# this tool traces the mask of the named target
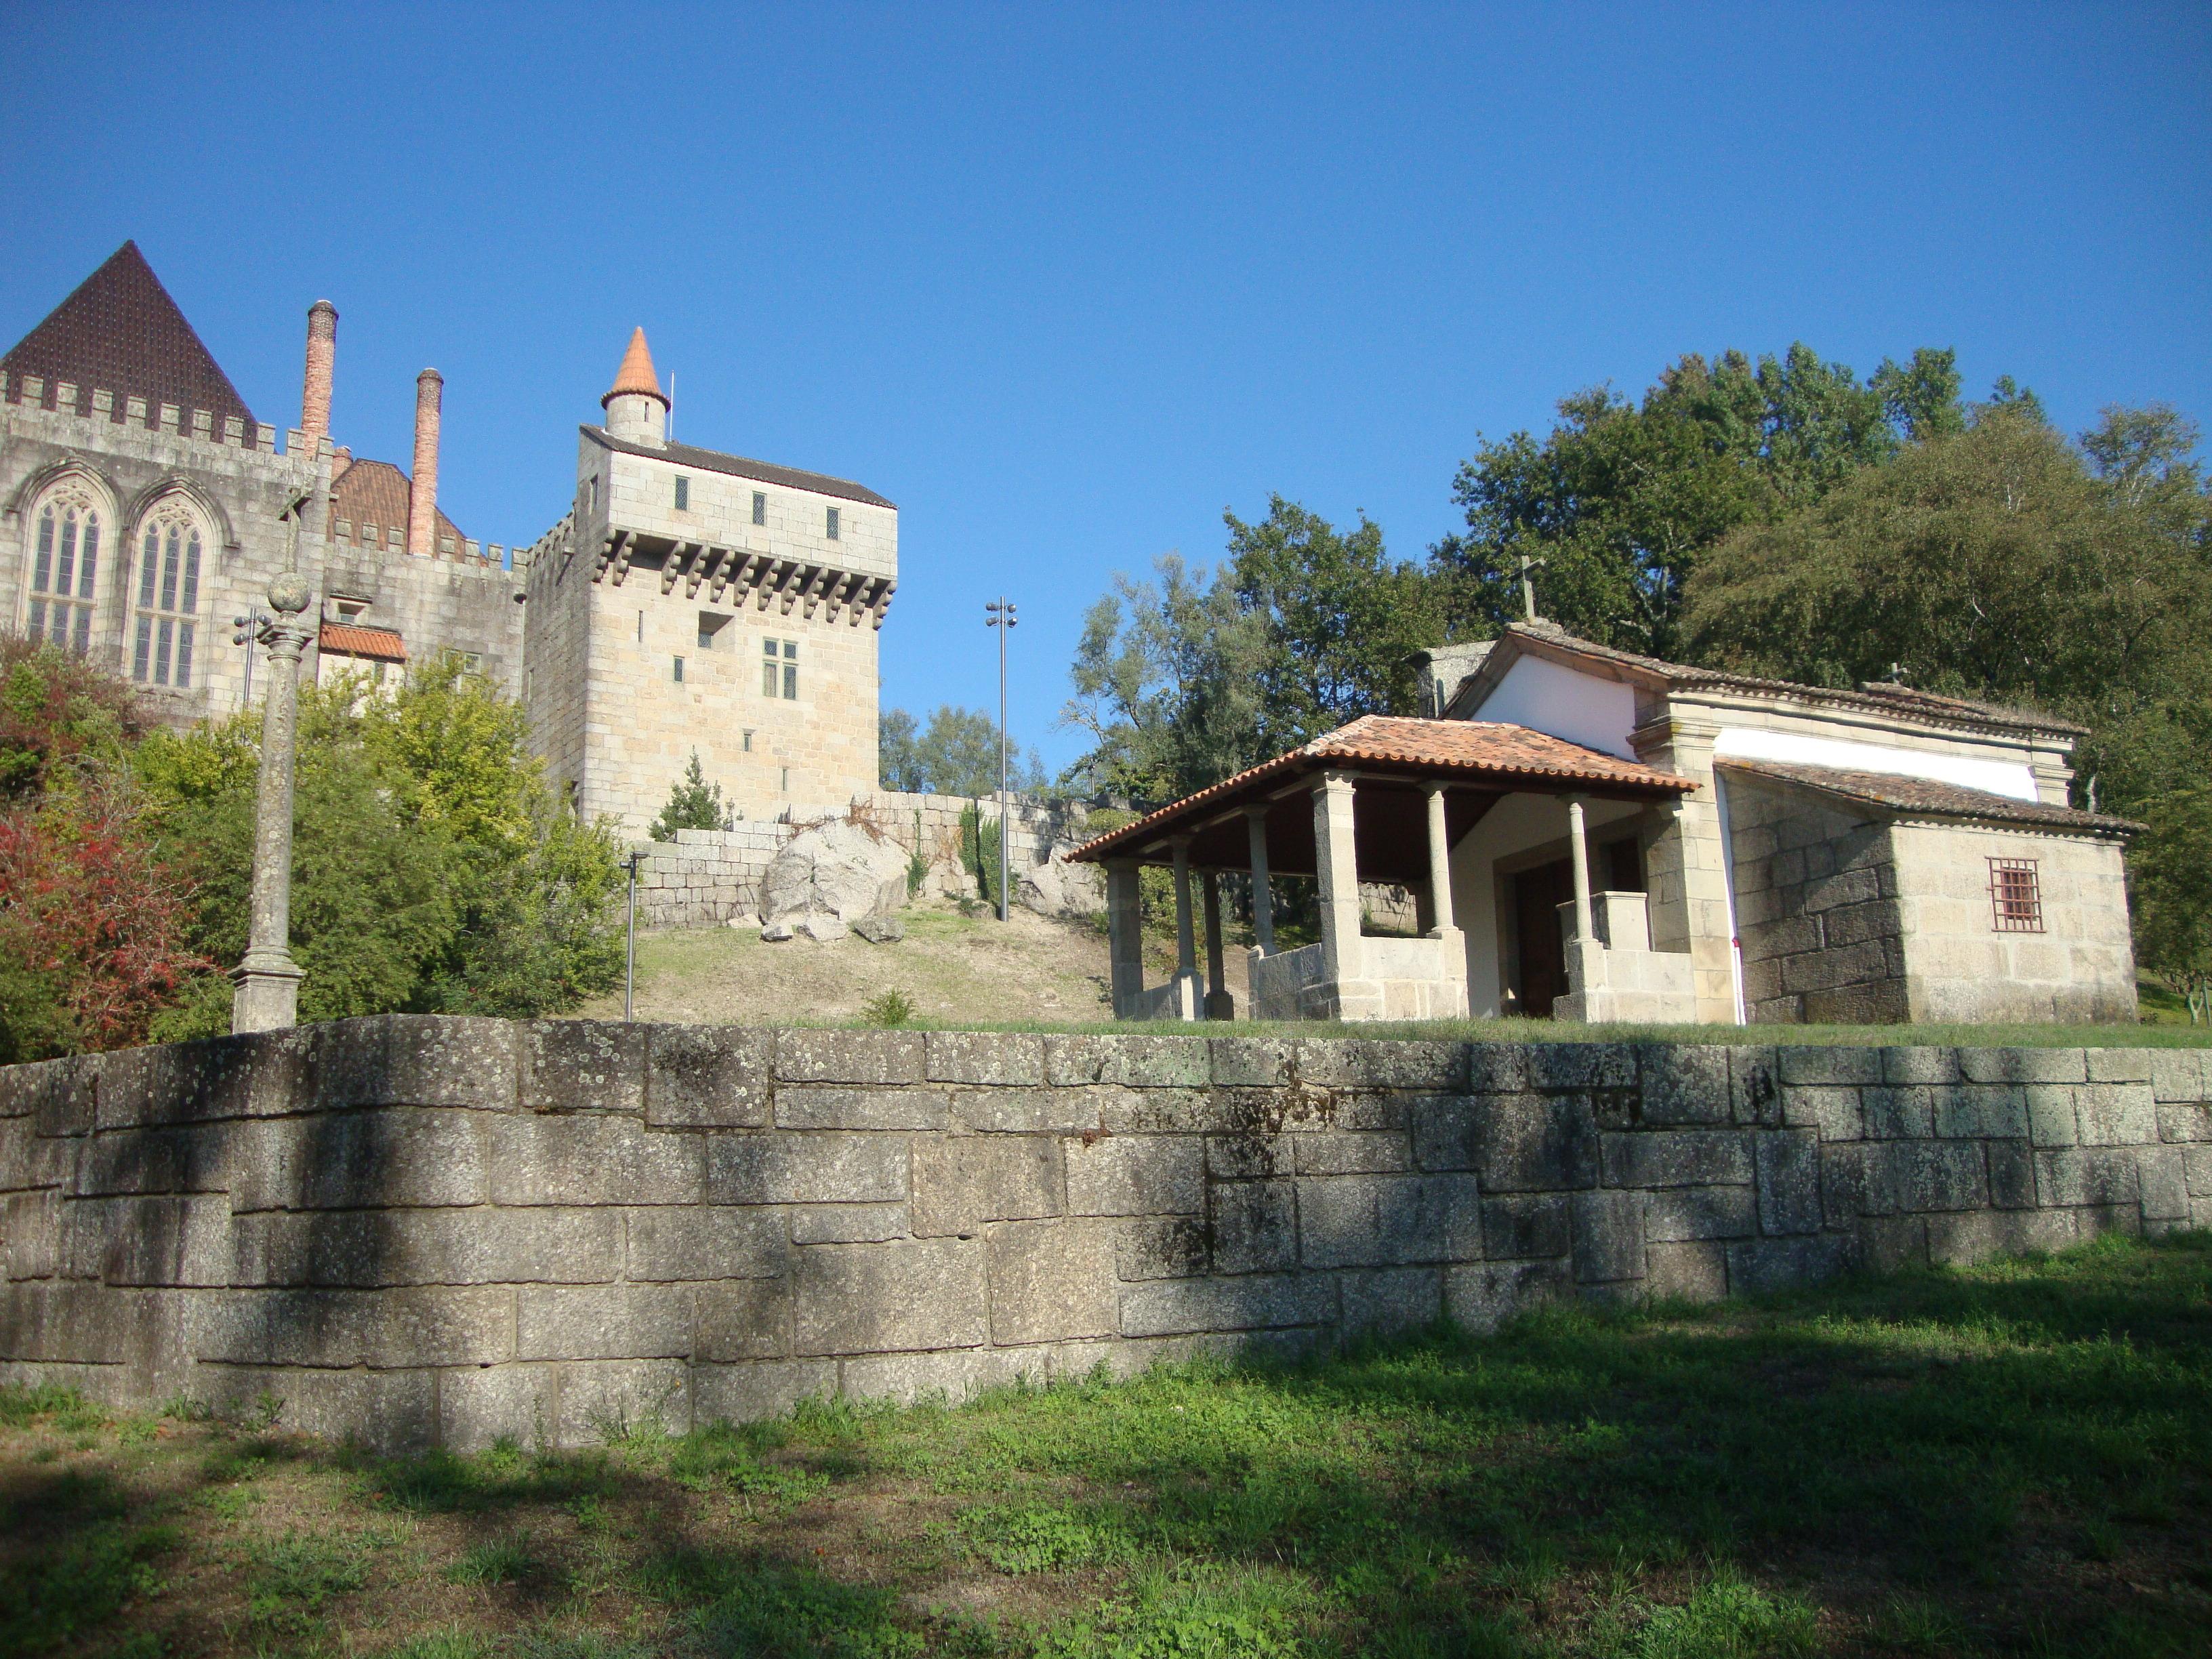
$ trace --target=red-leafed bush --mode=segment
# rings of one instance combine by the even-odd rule
[[[0,1064],[143,1042],[156,1015],[177,1001],[186,981],[215,965],[188,947],[189,892],[155,855],[150,842],[113,789],[96,787],[0,813]]]

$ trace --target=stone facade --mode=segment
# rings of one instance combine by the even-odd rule
[[[1289,1352],[1447,1316],[1479,1329],[1552,1299],[1718,1296],[1814,1282],[1842,1271],[2060,1246],[2096,1232],[2212,1225],[2212,1079],[2203,1050],[1741,1048],[748,1030],[392,1017],[0,1070],[0,1379],[70,1383],[114,1404],[279,1399],[288,1425],[392,1444],[576,1443],[651,1416],[671,1428],[775,1413],[809,1395],[909,1399],[1218,1352]]]

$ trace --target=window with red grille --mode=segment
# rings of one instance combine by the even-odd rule
[[[1989,860],[1994,927],[1996,931],[2040,932],[2044,929],[2036,860],[2025,859],[1992,858]]]

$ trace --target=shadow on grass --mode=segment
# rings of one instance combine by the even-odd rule
[[[2183,1655],[2212,1646],[2212,1241],[2198,1235],[2151,1245],[2111,1238],[2057,1259],[1851,1282],[1753,1304],[1615,1313],[1559,1308],[1484,1340],[1443,1329],[1290,1370],[1198,1365],[991,1397],[959,1410],[812,1406],[782,1421],[665,1438],[646,1431],[600,1450],[398,1457],[318,1452],[373,1512],[439,1517],[463,1540],[432,1567],[483,1601],[483,1622],[393,1647],[404,1655],[832,1655],[1267,1656],[1346,1650],[1398,1656],[1726,1656],[1840,1652]],[[131,1518],[118,1486],[23,1464],[9,1474],[8,1654],[52,1651],[107,1626],[165,1545]],[[331,1603],[360,1581],[313,1550],[256,1568],[274,1589],[287,1570]],[[203,1473],[231,1478],[250,1449],[208,1456]],[[27,1552],[13,1523],[36,1514],[37,1545]]]

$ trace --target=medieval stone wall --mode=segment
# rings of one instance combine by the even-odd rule
[[[673,843],[649,843],[639,875],[639,915],[641,925],[702,927],[754,917],[760,881],[782,846],[805,820],[739,821],[730,830],[679,830]],[[852,804],[909,854],[918,852],[932,866],[961,865],[961,815],[973,804],[987,823],[997,818],[996,800],[880,790]],[[1056,842],[1080,838],[1088,809],[1079,802],[1023,800],[1017,797],[1012,808],[1012,829],[1008,842],[1009,872],[1017,884],[1024,870],[1044,861]]]
[[[1810,1283],[1845,1270],[2065,1245],[2094,1232],[2212,1225],[2212,1079],[2203,1050],[1741,1048],[733,1029],[392,1017],[0,1070],[0,1380],[70,1383],[113,1403],[278,1401],[286,1424],[392,1443],[577,1443],[650,1416],[669,1427],[775,1413],[808,1395],[910,1398],[1249,1347],[1285,1352],[1446,1316],[1479,1328],[1549,1300],[1716,1296]]]
[[[1729,782],[1732,878],[1747,1017],[1753,1023],[1893,1023],[1911,1018],[1905,981],[1905,950],[1890,825],[1804,793],[1738,779]]]

